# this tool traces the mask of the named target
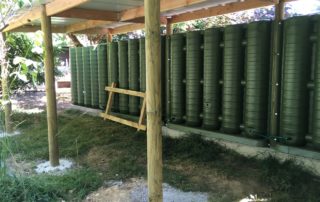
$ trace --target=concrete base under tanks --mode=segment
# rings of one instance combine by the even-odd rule
[[[173,124],[168,124],[162,127],[163,135],[172,137],[173,138],[179,138],[187,136],[191,134],[197,134],[201,135],[204,139],[209,141],[213,141],[229,149],[233,150],[242,155],[262,159],[267,157],[271,155],[282,161],[290,159],[314,173],[320,177],[320,152],[313,151],[301,148],[291,147],[286,146],[282,145],[275,145],[270,147],[265,141],[261,140],[256,140],[238,136],[230,135],[225,134],[216,132],[208,131],[202,129],[196,128],[191,128],[186,126]],[[78,110],[92,116],[99,116],[102,110],[98,109],[93,109],[75,105],[71,105],[71,109]],[[128,115],[119,115],[125,118],[129,118],[137,120],[139,118]]]

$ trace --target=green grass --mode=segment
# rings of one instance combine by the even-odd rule
[[[146,177],[146,157],[146,134],[131,128],[111,122],[105,121],[98,117],[87,116],[75,111],[66,111],[59,115],[59,134],[60,156],[73,159],[82,167],[63,176],[50,176],[46,175],[18,177],[1,177],[0,182],[0,201],[46,201],[57,201],[62,200],[77,201],[83,198],[91,191],[95,190],[107,180],[124,180],[134,177]],[[226,180],[238,180],[245,186],[247,181],[255,181],[259,186],[264,187],[262,194],[271,195],[274,201],[317,201],[320,197],[320,179],[304,170],[301,166],[296,166],[293,161],[286,161],[281,163],[272,157],[262,160],[244,157],[215,143],[203,141],[199,136],[192,136],[182,139],[163,138],[164,181],[185,191],[202,191],[211,192],[223,201],[235,199],[232,195],[224,196],[229,192],[211,185],[205,172],[216,172]],[[10,150],[13,154],[17,154],[22,159],[32,161],[39,159],[48,159],[46,115],[42,113],[33,115],[23,114],[14,114],[15,123],[19,123],[19,129],[23,135],[11,138],[6,142],[0,142],[1,149],[5,144],[10,146]],[[7,151],[0,149],[0,154],[8,155]],[[187,169],[182,166],[192,166]],[[268,192],[264,193],[267,188]]]
[[[100,187],[102,183],[102,181],[99,175],[91,170],[85,169],[80,169],[78,170],[71,171],[64,175],[60,176],[41,175],[30,177],[3,177],[0,181],[0,201],[31,201],[29,202],[38,201],[59,201],[63,200],[74,201],[80,200],[86,196],[90,191],[93,191]]]

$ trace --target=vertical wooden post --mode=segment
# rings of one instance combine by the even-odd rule
[[[281,68],[281,57],[282,37],[281,32],[282,34],[282,28],[281,24],[284,17],[284,1],[280,0],[278,4],[275,5],[275,19],[273,27],[272,46],[272,62],[271,85],[271,106],[270,129],[270,133],[273,137],[278,135],[279,119],[280,110],[279,101],[280,94],[281,88],[280,90]]]
[[[109,31],[107,34],[107,42],[110,42],[108,43],[112,42],[112,35]]]
[[[47,16],[46,10],[46,6],[42,4],[41,21],[41,28],[43,33],[44,49],[44,54],[45,76],[46,95],[47,99],[47,117],[48,131],[49,153],[49,159],[52,166],[59,166],[59,153],[58,144],[57,131],[58,133],[57,124],[57,118],[56,95],[55,89],[54,72],[54,60],[52,40],[51,22],[51,18]]]
[[[160,0],[144,0],[145,15],[146,47],[145,46],[146,54],[146,89],[147,111],[147,143],[148,175],[148,194],[150,202],[159,202],[163,200],[162,189],[162,139],[161,128],[162,122],[161,117],[161,84],[160,37]]]
[[[172,23],[171,24],[171,19],[167,19],[166,30],[166,35],[168,36],[173,34]]]

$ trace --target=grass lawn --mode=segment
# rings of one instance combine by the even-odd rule
[[[59,134],[60,156],[64,158],[71,158],[79,165],[76,169],[60,176],[41,175],[9,176],[0,171],[0,201],[80,201],[91,192],[96,190],[109,180],[124,180],[134,177],[146,177],[146,135],[142,132],[138,132],[134,129],[108,121],[104,121],[98,117],[93,117],[69,110],[59,114]],[[291,161],[279,162],[272,157],[262,160],[257,160],[253,158],[246,158],[215,143],[202,141],[197,135],[181,139],[172,139],[164,137],[163,141],[164,157],[164,181],[185,191],[195,191],[208,192],[212,201],[236,201],[251,194],[256,194],[260,197],[270,198],[274,201],[319,201],[320,195],[320,178],[308,173]],[[18,161],[35,161],[48,158],[46,115],[42,114],[14,114],[14,121],[19,124],[18,129],[22,135],[0,140],[0,160],[14,155]]]

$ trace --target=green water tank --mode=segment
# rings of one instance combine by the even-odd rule
[[[317,40],[316,51],[316,55],[314,79],[314,91],[312,115],[313,116],[312,121],[312,142],[313,146],[320,150],[320,17],[317,18],[316,31]]]
[[[255,22],[248,24],[247,29],[247,44],[245,76],[246,85],[245,86],[244,111],[244,130],[245,134],[251,137],[257,138],[261,138],[267,135],[268,117],[268,103],[269,83],[270,61],[270,55],[271,51],[270,49],[271,23],[266,21],[265,22]]]
[[[139,57],[140,73],[140,77],[139,81],[140,85],[140,90],[141,92],[145,92],[146,90],[146,69],[145,52],[145,38],[140,38],[139,41]],[[143,100],[141,97],[140,102],[140,107],[142,106]]]
[[[119,66],[119,88],[125,89],[129,89],[129,85],[128,76],[129,72],[128,71],[128,42],[126,41],[119,41],[118,44],[118,54],[119,58],[118,62]],[[120,94],[119,97],[119,109],[120,113],[122,113],[127,114],[129,111],[129,97],[128,95]]]
[[[308,132],[308,122],[309,100],[309,93],[307,85],[310,80],[311,52],[311,42],[310,38],[311,32],[311,27],[310,18],[306,16],[302,17],[296,17],[288,19],[284,23],[284,47],[283,60],[282,83],[281,111],[280,116],[280,135],[284,138],[287,145],[301,146],[306,143],[305,137]]]
[[[242,120],[243,112],[242,114],[243,104],[243,87],[241,86],[241,82],[243,78],[244,60],[244,47],[242,43],[244,38],[244,30],[243,25],[232,25],[226,27],[224,31],[224,53],[223,60],[224,58],[223,67],[223,85],[222,108],[222,127],[221,129],[223,132],[235,134],[240,133],[240,125],[242,124]]]
[[[134,91],[138,91],[140,90],[139,85],[139,58],[139,40],[137,39],[130,39],[128,43],[128,47],[129,67],[129,89]],[[130,96],[129,99],[129,113],[133,115],[139,115],[140,113],[139,107],[140,101],[139,97],[134,96]]]
[[[107,47],[105,44],[101,44],[97,46],[98,61],[98,65],[99,91],[99,108],[101,109],[105,109],[107,101],[107,94],[105,90],[105,86],[106,87],[108,83],[107,82],[108,77],[107,72],[108,68],[107,67]]]
[[[118,86],[118,46],[117,42],[110,42],[112,43],[108,43],[108,82],[108,86],[111,86],[112,82],[115,82]],[[118,94],[114,94],[112,107],[111,108],[112,111],[117,112],[119,111],[119,96]]]
[[[83,47],[82,52],[82,57],[84,73],[83,75],[84,77],[83,82],[84,80],[84,105],[88,107],[92,106],[92,102],[91,79],[91,75],[90,58],[90,48],[88,47]]]
[[[99,106],[99,91],[98,72],[98,64],[97,51],[96,47],[91,47],[89,48],[90,52],[90,59],[91,77],[91,106],[95,108],[98,108]]]
[[[193,32],[188,32],[186,35],[186,94],[186,124],[190,126],[200,126],[201,122],[200,113],[201,115],[203,105],[202,100],[202,87],[201,82],[203,75],[203,53],[201,49],[201,46],[203,42],[203,34],[199,31],[195,31]]]
[[[77,76],[77,70],[76,53],[76,49],[74,48],[70,48],[69,55],[70,60],[71,74],[71,84],[72,102],[74,104],[78,104],[78,97]]]
[[[170,81],[171,81],[170,85],[171,93],[171,102],[170,104],[171,108],[170,110],[171,112],[170,117],[171,115],[170,121],[173,123],[184,123],[185,107],[185,86],[184,82],[186,71],[186,54],[184,48],[186,44],[185,34],[175,34],[171,36],[171,77]]]
[[[213,28],[205,30],[204,35],[204,56],[203,93],[203,128],[209,129],[216,130],[220,128],[220,124],[219,117],[221,114],[221,86],[219,82],[222,78],[222,49],[220,46],[222,39],[222,33],[220,29],[216,28]]]
[[[82,52],[83,48],[82,47],[78,47],[77,49],[76,47],[76,51],[77,69],[77,78],[78,84],[77,82],[78,99],[78,104],[80,105],[84,105],[84,85],[83,76],[84,72],[83,67]]]

